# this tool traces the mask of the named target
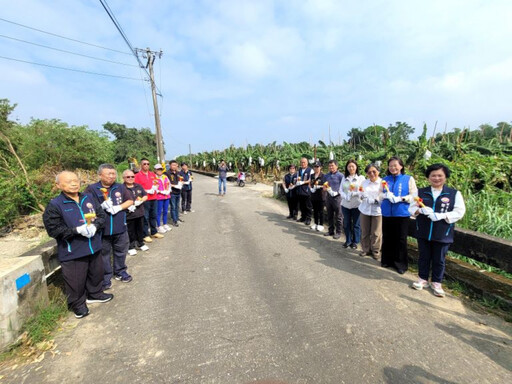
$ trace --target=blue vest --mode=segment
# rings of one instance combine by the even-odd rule
[[[126,213],[124,209],[115,215],[111,215],[109,212],[105,211],[106,216],[105,225],[103,232],[104,235],[109,236],[122,233],[127,230],[126,223]],[[109,195],[114,205],[121,205],[124,201],[123,196],[125,192],[125,188],[123,184],[115,183],[109,188]],[[96,199],[100,204],[105,201],[103,194],[103,192],[99,189],[104,188],[100,182],[87,186],[86,192],[93,194]]]
[[[183,177],[183,181],[187,182],[188,181],[190,180],[190,177],[192,173],[189,171],[185,172],[182,170],[179,171],[178,175]],[[191,190],[192,188],[192,184],[188,184],[190,185],[184,185],[182,186],[182,190]]]
[[[297,181],[297,173],[292,174],[288,173],[287,173],[284,178],[284,181],[286,188],[289,188],[291,184],[295,184]],[[289,197],[295,197],[297,194],[296,189],[291,189],[286,195]]]
[[[301,196],[310,196],[311,194],[309,187],[309,183],[311,179],[313,172],[311,168],[307,167],[306,169],[299,168],[297,172],[298,176],[302,179],[300,180],[306,183],[298,187],[296,187],[298,195]]]
[[[445,243],[453,243],[453,238],[454,232],[453,228],[454,224],[448,224],[444,219],[434,222],[433,222],[425,215],[419,214],[416,219],[416,238]],[[457,190],[447,187],[445,184],[441,193],[436,199],[434,199],[431,191],[431,187],[422,188],[418,190],[418,195],[423,201],[424,205],[434,209],[434,212],[441,213],[453,211]]]
[[[403,174],[400,174],[396,176],[388,175],[384,179],[388,184],[389,191],[393,193],[396,197],[405,196],[409,194],[409,181],[411,176]],[[381,206],[382,216],[389,217],[409,217],[410,213],[408,212],[409,204],[408,202],[391,203],[388,199],[383,199]],[[386,191],[383,186],[382,191],[384,192]]]
[[[62,193],[48,203],[58,208],[65,223],[69,228],[75,228],[86,223],[84,214],[89,213],[94,213],[98,209],[98,205],[90,195],[84,194],[79,194],[79,202],[70,199]],[[91,255],[101,250],[102,246],[101,234],[97,233],[96,235],[89,239],[79,234],[65,240],[61,239],[57,239],[57,243],[58,257],[59,261],[67,261]]]

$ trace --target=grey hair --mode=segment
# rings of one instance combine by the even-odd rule
[[[59,183],[59,179],[61,175],[66,173],[70,173],[78,177],[78,175],[74,172],[65,170],[60,172],[55,176],[55,183],[57,184]]]
[[[100,175],[104,169],[111,169],[115,170],[115,167],[113,165],[106,163],[102,164],[98,167],[98,175]]]

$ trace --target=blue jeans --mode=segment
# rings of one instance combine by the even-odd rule
[[[359,218],[360,216],[360,212],[358,208],[349,209],[342,206],[343,218],[343,223],[344,231],[346,238],[346,244],[358,244],[360,241],[360,222]]]
[[[103,284],[104,286],[110,284],[113,273],[116,277],[127,273],[126,259],[126,255],[129,247],[129,239],[128,232],[126,231],[120,234],[116,234],[109,236],[102,236],[102,247],[101,254],[103,262],[104,271]],[[113,252],[113,269],[112,271],[111,258],[111,252]]]
[[[169,203],[170,199],[165,199],[163,200],[157,200],[157,220],[156,218],[157,225],[159,228],[161,221],[163,225],[167,224]]]
[[[221,188],[223,184],[223,194],[226,194],[226,190],[227,180],[226,178],[219,178],[218,180],[218,184],[219,196],[221,193]]]
[[[156,221],[157,213],[157,200],[149,200],[144,203],[144,236],[153,235],[157,233],[157,225]]]
[[[445,260],[450,244],[442,243],[434,241],[430,241],[423,239],[418,239],[419,258],[418,261],[419,277],[425,280],[428,280],[431,268],[432,270],[432,282],[436,282],[441,283],[443,280],[445,269]]]
[[[177,194],[171,193],[170,203],[171,207],[171,218],[173,222],[174,223],[178,223],[177,222],[179,218],[179,210],[180,194]]]

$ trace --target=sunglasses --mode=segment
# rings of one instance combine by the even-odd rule
[[[143,165],[149,165],[149,163],[140,163]]]
[[[126,176],[123,178],[133,178],[136,176]]]

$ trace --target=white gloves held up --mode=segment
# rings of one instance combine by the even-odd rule
[[[76,227],[76,229],[77,233],[87,238],[92,238],[95,234],[97,230],[96,226],[92,224],[83,224],[83,225]]]

